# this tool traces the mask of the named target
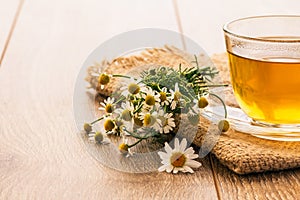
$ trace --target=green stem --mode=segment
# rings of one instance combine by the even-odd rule
[[[144,139],[142,138],[140,139],[136,142],[130,145],[128,145],[128,148],[130,148],[136,145],[142,141]]]
[[[92,125],[97,122],[103,119],[104,119],[104,117],[100,117],[102,118],[99,118],[96,120],[90,123]]]
[[[125,128],[125,132],[126,132],[133,137],[137,139],[146,139],[148,138],[137,136],[139,135],[136,135],[126,129]]]
[[[140,111],[143,106],[143,104],[141,102],[139,106],[138,104],[138,108],[132,113],[135,114]]]
[[[112,77],[118,77],[131,79],[131,77],[129,76],[116,74],[113,74]]]
[[[120,99],[119,97],[119,100],[114,103],[117,104],[122,101],[126,99],[123,95]]]
[[[181,62],[179,65],[179,73],[181,73]]]
[[[138,135],[134,134],[131,132],[125,129],[125,133],[126,132],[133,137],[137,139],[143,139],[141,140],[146,139],[147,139],[156,135],[158,133],[154,133],[153,135],[153,133],[142,137]]]
[[[207,87],[226,87],[230,85],[228,84],[217,84],[213,85],[204,85]]]
[[[197,68],[199,68],[199,63],[198,62],[197,57],[198,56],[194,55],[195,61]]]
[[[222,104],[224,108],[224,112],[225,112],[224,117],[226,120],[227,116],[227,109],[224,101],[222,100],[224,99],[222,99],[217,95],[213,93],[208,92],[210,93],[209,94],[215,97],[220,100],[220,101]]]

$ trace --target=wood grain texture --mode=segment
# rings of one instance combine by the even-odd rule
[[[9,40],[13,32],[14,24],[14,19],[16,19],[18,11],[18,7],[21,3],[23,1],[19,0],[13,0],[9,1],[5,0],[0,0],[0,68],[1,66],[1,61],[4,55],[5,49],[7,48]]]
[[[142,27],[161,27],[176,30],[176,23],[171,1],[115,1],[100,1],[96,0],[84,1],[69,1],[27,0],[24,5],[12,39],[0,70],[0,173],[0,199],[217,199],[214,183],[209,160],[204,159],[202,168],[196,171],[194,175],[180,174],[176,176],[164,173],[136,174],[122,173],[102,166],[89,154],[80,137],[73,118],[72,98],[76,77],[82,63],[92,49],[112,35],[131,29]]]
[[[218,183],[218,187],[221,199],[265,199],[280,200],[282,199],[295,200],[299,199],[300,193],[300,169],[282,171],[278,172],[262,173],[258,174],[240,175],[234,173],[227,168],[222,165],[215,157],[212,157],[214,170],[215,171],[216,179]]]

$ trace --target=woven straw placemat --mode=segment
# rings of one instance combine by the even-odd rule
[[[267,140],[259,138],[243,133],[231,129],[227,132],[220,135],[214,135],[207,130],[211,125],[208,120],[201,118],[199,125],[199,130],[194,140],[194,144],[201,147],[208,146],[208,150],[215,155],[221,163],[236,173],[241,174],[270,171],[274,171],[300,167],[300,142],[284,142]],[[180,50],[174,47],[165,46],[164,48],[160,48],[147,50],[138,56],[123,57],[110,61],[104,61],[98,65],[89,68],[88,74],[98,72],[100,68],[109,73],[126,74],[128,70],[139,72],[140,66],[152,64],[168,66],[177,68],[180,62],[184,67],[188,67],[191,62],[194,58],[190,55],[184,53]],[[213,62],[220,72],[221,77],[225,83],[230,83],[230,79],[226,53],[212,56]],[[116,80],[111,80],[116,84],[112,84],[104,90],[100,90],[97,84],[97,79],[91,76],[87,76],[87,81],[91,83],[91,86],[103,95],[108,95],[121,85]],[[232,106],[237,106],[231,90],[225,90],[226,104]],[[212,138],[213,143],[212,146],[208,144],[203,145],[203,141],[208,141],[207,137],[218,137],[215,144],[216,139]],[[208,61],[204,55],[198,60],[206,65]]]

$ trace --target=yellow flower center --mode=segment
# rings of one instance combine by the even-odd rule
[[[180,152],[176,152],[174,153],[173,153],[170,159],[171,164],[175,167],[183,167],[187,159],[185,155]]]
[[[132,117],[131,114],[131,113],[128,109],[126,109],[124,110],[123,111],[121,115],[123,120],[124,119],[126,121],[130,121]]]
[[[164,92],[160,92],[160,98],[161,102],[164,102],[167,98],[166,93]]]
[[[146,113],[148,114],[145,114],[144,119],[144,126],[152,126],[155,122],[156,120],[154,116],[150,116],[152,115],[150,113]]]
[[[99,80],[98,80],[101,85],[105,85],[109,83],[110,79],[109,75],[106,74],[102,74],[99,76]]]
[[[128,85],[128,91],[132,94],[136,94],[140,92],[140,86],[139,85],[135,83],[132,83]]]
[[[206,98],[204,97],[200,97],[200,99],[198,101],[198,107],[201,108],[205,108],[208,104],[208,102]]]
[[[174,94],[174,99],[175,101],[179,101],[180,97],[181,99],[182,94],[178,91],[177,90]]]
[[[115,125],[113,121],[111,119],[107,119],[104,123],[104,128],[106,131],[110,131],[114,129]]]
[[[113,111],[113,105],[111,104],[106,104],[105,109],[106,112],[108,113],[112,113]]]
[[[145,98],[145,103],[150,106],[156,105],[155,104],[155,99],[153,95],[149,95],[149,93]]]

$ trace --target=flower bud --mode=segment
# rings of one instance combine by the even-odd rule
[[[218,125],[218,129],[222,132],[227,132],[229,130],[230,126],[229,122],[226,120],[223,120],[219,121]]]
[[[208,104],[208,102],[206,98],[202,96],[202,97],[199,98],[198,103],[198,107],[202,109],[203,108],[205,108]]]
[[[130,121],[132,118],[131,112],[127,109],[126,109],[122,111],[121,115],[122,119],[126,121]]]
[[[119,146],[119,150],[122,154],[126,154],[127,153],[129,148],[127,144],[123,143],[122,142]]]
[[[102,75],[101,73],[98,79],[98,80],[101,85],[105,85],[109,83],[110,79],[110,76],[105,73],[102,73]]]
[[[140,91],[140,86],[139,85],[135,83],[132,83],[128,85],[128,91],[132,94],[138,94]]]
[[[102,142],[104,138],[102,133],[97,131],[94,137],[94,138],[97,143],[101,143]]]
[[[84,126],[83,127],[86,132],[86,133],[90,133],[92,130],[92,126],[88,123],[84,123]]]

